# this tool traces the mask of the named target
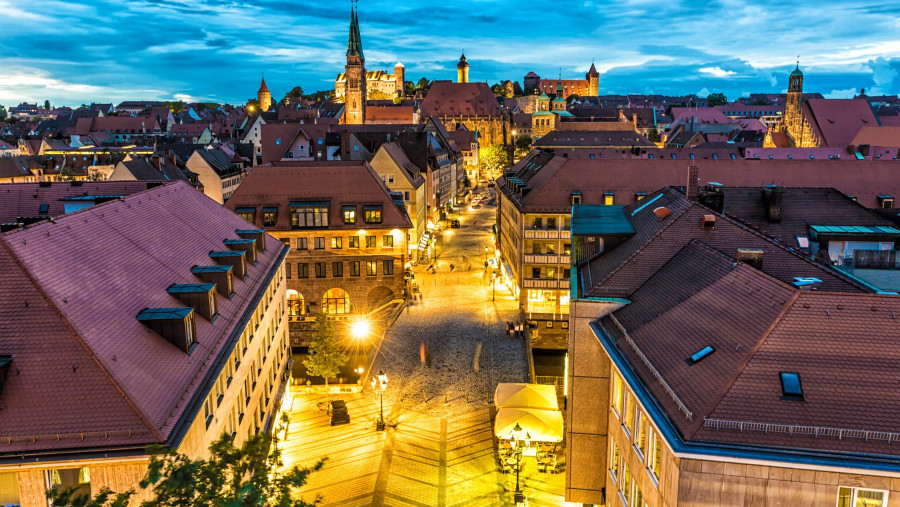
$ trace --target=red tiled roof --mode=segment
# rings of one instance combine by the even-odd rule
[[[258,263],[248,268],[248,279],[235,278],[235,297],[218,299],[219,318],[213,324],[199,316],[196,320],[196,346],[189,356],[136,320],[135,316],[146,307],[171,307],[179,304],[166,290],[172,283],[197,283],[190,267],[209,264],[208,251],[222,248],[224,239],[237,239],[235,230],[248,228],[248,224],[184,182],[176,182],[79,211],[17,231],[6,233],[0,240],[21,263],[45,296],[28,298],[39,313],[31,314],[31,303],[26,309],[19,294],[4,290],[4,311],[16,311],[7,317],[1,333],[9,337],[29,336],[25,344],[40,361],[27,363],[23,370],[41,377],[31,385],[57,387],[45,403],[36,403],[30,394],[25,397],[32,411],[22,416],[4,409],[0,430],[24,434],[113,430],[133,426],[137,413],[157,438],[135,437],[126,441],[138,445],[171,437],[187,407],[197,398],[205,396],[209,388],[196,380],[205,378],[237,330],[244,312],[283,255],[284,245],[269,237],[269,248],[257,256]],[[123,437],[108,441],[101,436],[57,442],[55,436],[38,438],[39,445],[57,450],[123,443]],[[61,325],[47,332],[43,303],[57,306]],[[70,334],[77,333],[83,353],[64,348],[77,341]],[[77,386],[70,396],[57,382]],[[104,382],[115,385],[118,391],[107,395]],[[1,396],[26,393],[13,384],[11,391]],[[46,355],[45,343],[53,343],[53,355]],[[40,322],[39,336],[35,336],[35,322]],[[21,450],[35,444],[19,443]],[[103,375],[103,383],[90,377]],[[27,288],[20,279],[14,283]]]
[[[875,147],[885,147],[900,148],[900,126],[866,126],[861,128],[850,142],[851,145],[858,146],[866,144]]]
[[[414,107],[410,106],[366,106],[366,122],[375,123],[393,123],[408,124],[413,122],[414,112]]]
[[[868,126],[873,127],[879,124],[867,100],[858,99],[810,99],[803,104],[803,108],[814,130],[826,146],[841,147],[851,144],[857,133],[864,127]]]
[[[148,181],[128,181],[88,182],[54,182],[42,187],[40,183],[28,183],[0,184],[0,223],[14,223],[17,217],[34,217],[44,215],[55,217],[62,216],[65,212],[64,202],[60,199],[67,197],[91,195],[101,195],[105,196],[118,195],[125,196],[148,190]],[[39,212],[41,204],[48,204],[48,212],[44,214]]]
[[[293,141],[302,130],[303,125],[296,123],[290,123],[286,124],[265,124],[261,125],[260,133],[262,152],[262,163],[266,163],[281,160],[285,153],[291,145]]]
[[[341,205],[382,205],[382,222],[376,228],[408,228],[412,226],[404,207],[394,203],[385,184],[367,162],[297,162],[277,161],[269,165],[259,166],[253,169],[226,203],[226,207],[232,210],[244,207],[277,207],[277,225],[268,229],[287,230],[291,228],[290,203],[294,201],[317,202],[330,201],[329,229],[349,229],[356,230],[366,226],[360,217],[356,224],[346,225],[342,222]],[[262,213],[257,211],[257,221],[262,225]]]
[[[499,117],[503,113],[494,94],[486,83],[456,83],[436,81],[432,85],[426,97],[421,104],[421,112],[423,117],[470,116],[482,116]]]

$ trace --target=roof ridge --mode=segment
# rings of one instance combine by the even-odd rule
[[[710,409],[706,413],[707,415],[713,413],[730,390],[734,383],[744,370],[777,326],[783,319],[787,312],[792,308],[794,303],[798,300],[803,291],[793,289],[795,292],[789,301],[785,304],[783,309],[757,341],[756,345],[745,357],[744,361],[736,368],[730,376],[718,398],[714,403],[710,405]],[[686,439],[690,439],[704,426],[700,423],[691,433],[686,435]]]
[[[0,243],[9,255],[18,266],[29,281],[41,295],[48,306],[58,316],[60,320],[83,348],[104,374],[107,379],[147,428],[160,442],[165,442],[165,438],[120,384],[101,358],[95,352],[67,318],[65,313],[45,290],[31,271],[24,263],[10,245],[8,239],[0,238]]]

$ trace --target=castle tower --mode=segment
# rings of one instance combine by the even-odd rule
[[[599,94],[599,74],[595,67],[593,62],[586,76],[588,83],[589,92],[589,96],[593,97],[597,97]]]
[[[267,86],[263,75],[261,85],[258,91],[257,96],[260,112],[265,112],[269,110],[272,103],[271,94]]]
[[[405,91],[405,68],[402,63],[398,62],[394,67],[396,84],[397,96],[402,97]]]
[[[457,66],[458,72],[458,83],[469,83],[469,65],[465,56],[464,51],[461,57]]]
[[[345,88],[345,108],[343,123],[348,124],[363,124],[365,120],[366,95],[366,77],[365,62],[358,22],[358,15],[356,9],[351,7],[351,21],[348,40],[348,48],[346,53],[347,61],[345,68],[346,81]]]

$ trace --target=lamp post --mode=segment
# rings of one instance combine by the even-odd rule
[[[372,385],[374,390],[380,394],[380,415],[376,425],[376,431],[384,431],[385,425],[383,415],[383,396],[388,380],[387,375],[380,369],[378,373],[372,380]]]
[[[520,489],[519,477],[522,451],[522,445],[520,435],[523,430],[517,422],[511,433],[511,441],[516,458],[516,488],[514,496],[514,502],[518,505],[524,503],[524,495]],[[526,433],[526,439],[530,439],[530,434]]]
[[[495,301],[495,296],[496,272],[492,272],[491,276],[492,296],[492,302]]]
[[[486,270],[488,266],[487,259],[488,248],[486,245],[484,248],[485,257],[484,258],[484,264]]]

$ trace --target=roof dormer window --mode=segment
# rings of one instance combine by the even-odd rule
[[[136,316],[137,320],[149,327],[185,352],[189,354],[196,344],[196,330],[194,318],[194,308],[184,307],[182,308],[145,308]]]

